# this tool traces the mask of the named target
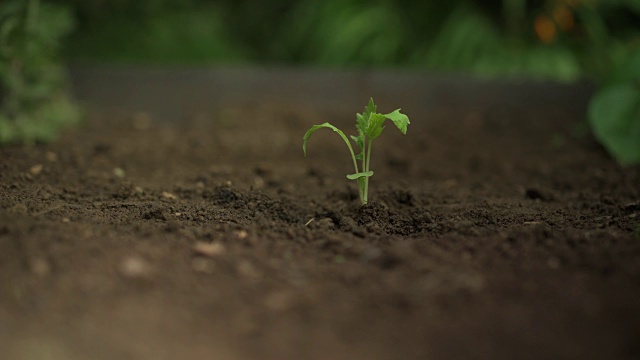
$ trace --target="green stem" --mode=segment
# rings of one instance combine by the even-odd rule
[[[350,143],[343,134],[342,136],[347,144],[348,147],[351,154],[354,166],[355,172],[356,174],[360,172],[358,168],[356,157],[352,147]],[[366,198],[367,197],[363,198],[363,178],[358,178],[357,181],[359,193],[359,197],[362,204],[366,203]],[[363,161],[363,170],[364,168],[364,159]]]
[[[366,204],[366,200],[365,187],[367,177],[360,177],[362,178],[358,178],[358,183],[359,197],[361,204]],[[362,171],[364,172],[366,168],[366,160],[363,154],[362,161]],[[363,144],[363,148],[364,148],[366,143],[366,139],[365,137]]]
[[[369,140],[367,145],[366,164],[364,161],[364,155],[363,158],[363,164],[364,172],[368,172],[370,169],[370,160],[371,154],[372,142],[373,141]],[[364,191],[363,189],[364,195],[363,204],[367,204],[368,200],[368,192],[369,176],[367,176],[366,178],[365,176],[364,187]]]

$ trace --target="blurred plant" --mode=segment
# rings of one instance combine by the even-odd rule
[[[620,164],[627,165],[640,163],[640,33],[637,28],[631,25],[640,15],[640,0],[593,1],[564,0],[569,4],[582,28],[588,45],[583,48],[586,60],[584,65],[594,76],[600,87],[590,101],[588,111],[588,120],[595,137]],[[616,19],[616,26],[611,26],[610,18]]]
[[[89,19],[83,31],[72,36],[73,46],[68,49],[74,57],[82,59],[97,59],[114,62],[195,63],[234,63],[246,61],[247,55],[240,42],[236,40],[232,24],[228,21],[226,10],[221,6],[206,4],[196,6],[190,2],[160,1],[147,0],[138,2],[110,3],[111,7],[99,7],[88,12],[85,16]],[[92,11],[105,10],[111,16],[101,17]]]
[[[275,0],[267,2],[256,0],[235,1],[221,0],[213,4],[204,0],[172,0],[108,1],[57,0],[71,4],[77,9],[83,30],[73,35],[73,47],[69,46],[70,55],[76,58],[93,59],[112,61],[176,63],[237,63],[251,60],[255,62],[306,63],[337,66],[350,65],[389,65],[402,63],[404,54],[409,44],[404,11],[392,1],[384,0],[367,1],[361,0],[305,0],[297,2],[286,0]]]
[[[523,1],[504,0],[505,30],[501,28],[479,9],[464,2],[450,14],[433,43],[428,45],[414,56],[413,61],[418,63],[425,62],[428,67],[436,69],[469,71],[482,76],[524,76],[532,78],[571,81],[575,80],[583,73],[576,55],[568,47],[547,43],[537,43],[528,37],[522,24],[527,24],[520,19],[532,16],[524,12]]]
[[[390,2],[379,1],[375,2],[364,2],[357,0],[328,0],[322,1],[309,0],[298,3],[289,14],[282,29],[281,37],[289,54],[288,56],[300,62],[328,65],[376,65],[393,64],[401,61],[400,55],[405,39],[405,29],[400,10]]]
[[[610,73],[602,82],[601,86],[591,99],[588,110],[588,119],[595,137],[621,165],[640,164],[640,47],[636,46],[635,50],[630,50],[630,54],[615,62]]]
[[[414,62],[426,62],[427,66],[434,69],[469,71],[484,76],[516,76],[561,81],[573,81],[581,77],[590,77],[601,85],[589,105],[588,119],[595,136],[621,164],[640,163],[640,32],[635,24],[640,16],[640,0],[621,0],[613,1],[591,0],[547,0],[538,8],[527,7],[526,0],[502,0],[503,27],[478,8],[463,1],[449,16],[432,44],[426,44],[422,52],[416,52]]]
[[[57,58],[62,38],[71,30],[73,23],[70,15],[66,8],[33,0],[9,0],[0,4],[0,99],[1,103],[0,114],[0,144],[19,142],[29,143],[52,140],[64,126],[76,123],[80,117],[78,108],[69,100],[65,86],[64,71]]]
[[[207,0],[141,0],[132,2],[124,0],[54,0],[74,7],[82,28],[73,37],[72,57],[99,60],[174,63],[233,63],[250,61],[337,66],[410,66],[435,70],[467,71],[480,76],[529,78],[567,82],[586,77],[594,79],[603,86],[590,105],[589,120],[595,135],[622,163],[635,162],[634,145],[640,143],[634,135],[637,80],[633,80],[633,54],[638,51],[640,36],[637,24],[640,18],[640,0],[495,0],[488,2],[461,0],[446,2],[431,0],[304,0],[300,1],[220,0],[213,3]],[[9,0],[13,7],[26,1]]]

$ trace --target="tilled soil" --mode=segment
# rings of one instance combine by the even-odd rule
[[[360,207],[355,183],[344,177],[353,171],[346,145],[329,130],[317,132],[308,144],[308,159],[302,157],[301,138],[308,127],[328,120],[349,132],[367,97],[347,111],[283,102],[238,101],[217,106],[215,112],[164,123],[145,113],[110,115],[89,112],[88,124],[65,134],[57,143],[31,147],[11,146],[0,149],[0,348],[6,359],[640,359],[640,169],[618,167],[584,129],[584,111],[568,106],[522,103],[505,106],[469,107],[444,105],[427,109],[411,104],[402,108],[413,120],[405,137],[390,124],[373,148],[370,203]],[[399,107],[377,98],[381,112]]]

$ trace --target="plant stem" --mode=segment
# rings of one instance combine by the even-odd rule
[[[362,164],[362,172],[368,172],[371,164],[371,142],[370,138],[367,144],[367,140],[363,145]],[[362,178],[362,183],[360,187],[360,201],[362,205],[366,205],[369,200],[369,176],[364,176],[366,177]]]
[[[369,141],[367,152],[367,169],[364,171],[368,171],[371,166],[371,146],[373,142],[374,141],[370,140]],[[364,186],[365,199],[364,203],[366,204],[368,200],[369,194],[369,176],[367,176],[367,181]]]
[[[358,182],[359,198],[362,205],[366,204],[366,194],[365,192],[367,177],[360,177],[362,178],[358,178]],[[362,172],[364,172],[366,168],[366,160],[364,155],[363,153],[362,160]],[[364,148],[366,143],[366,139],[365,137],[363,144],[363,150]]]

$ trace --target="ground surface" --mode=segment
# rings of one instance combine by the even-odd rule
[[[435,104],[423,108],[408,96],[407,104],[377,99],[382,112],[400,106],[413,120],[405,137],[390,125],[374,145],[370,205],[359,207],[355,185],[344,177],[352,171],[346,147],[331,131],[318,132],[309,142],[309,160],[302,157],[301,138],[308,126],[329,120],[348,131],[368,98],[340,107],[325,108],[312,102],[236,99],[176,122],[159,121],[153,113],[89,111],[89,124],[66,134],[58,143],[29,147],[0,148],[0,346],[4,359],[567,359],[639,359],[640,351],[640,168],[619,168],[582,129],[583,104],[537,101],[523,95],[503,104],[477,86],[468,94],[492,101],[459,102],[442,95]],[[112,84],[99,90],[106,96],[122,92]]]

